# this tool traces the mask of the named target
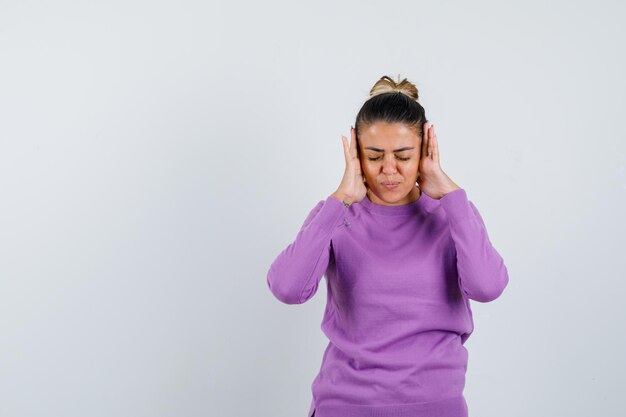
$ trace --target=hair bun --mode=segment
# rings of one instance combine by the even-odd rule
[[[400,75],[398,75],[398,82],[394,81],[391,77],[385,75],[378,80],[370,90],[370,98],[371,98],[380,94],[391,93],[395,93],[399,92],[404,94],[416,101],[418,101],[418,91],[415,85],[407,80],[406,78],[400,81]]]

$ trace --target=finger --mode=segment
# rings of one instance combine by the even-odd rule
[[[429,136],[428,145],[428,152],[427,156],[432,159],[433,159],[434,147],[433,131],[434,132],[433,126],[435,125],[430,125],[429,127],[429,131],[428,138]]]
[[[351,145],[352,157],[354,158],[358,158],[358,154],[357,147],[358,147],[356,135],[356,131],[355,129],[351,127]]]
[[[434,130],[434,124],[432,129],[433,133],[433,146],[432,144],[433,152],[433,158],[438,164],[439,162],[439,155],[438,140],[436,134]]]
[[[348,147],[347,138],[343,135],[341,135],[341,136],[343,147],[345,162],[348,163],[349,159],[349,151]]]

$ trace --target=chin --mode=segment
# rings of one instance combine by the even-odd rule
[[[384,200],[390,203],[394,203],[399,201],[409,196],[410,194],[410,190],[406,190],[396,189],[390,190],[384,187],[380,192],[379,196],[384,197]]]

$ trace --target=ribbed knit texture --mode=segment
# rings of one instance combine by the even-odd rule
[[[321,328],[329,340],[318,374],[312,384],[312,400],[308,417],[315,411],[315,417],[466,417],[468,412],[463,393],[469,353],[463,345],[475,328],[469,301],[488,302],[498,298],[508,284],[508,273],[503,260],[491,243],[482,217],[463,189],[458,189],[437,200],[422,192],[418,201],[398,206],[376,205],[367,198],[346,208],[337,198],[330,196],[316,204],[307,217],[296,237],[278,256],[270,266],[266,284],[277,299],[288,304],[303,304],[316,293],[322,277],[326,278],[327,302]]]

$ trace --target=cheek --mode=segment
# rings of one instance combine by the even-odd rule
[[[416,161],[413,161],[409,164],[405,165],[404,170],[404,174],[407,176],[417,176],[419,171],[419,164],[418,160],[414,160]]]
[[[363,161],[362,159],[361,164],[362,170],[367,173],[371,173],[375,171],[375,167],[373,163],[370,161],[367,160]]]
[[[418,170],[417,169],[419,165],[419,159],[412,158],[410,161],[407,161],[400,165],[403,171],[408,172],[412,172],[410,171]]]

